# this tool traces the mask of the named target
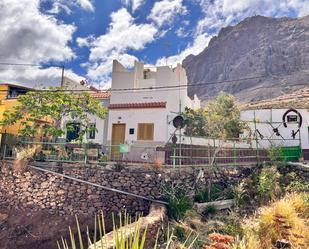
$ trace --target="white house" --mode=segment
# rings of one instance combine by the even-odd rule
[[[287,148],[300,147],[302,151],[305,160],[309,160],[309,110],[308,112],[309,89],[303,89],[292,94],[288,94],[271,100],[261,101],[254,104],[247,105],[241,113],[241,119],[247,122],[252,131],[252,135],[258,139],[258,146],[262,148],[268,148],[272,145],[280,146]],[[248,134],[244,134],[245,137]]]
[[[150,147],[152,148],[158,145],[162,145],[169,141],[175,129],[172,125],[172,119],[185,109],[185,107],[196,109],[200,107],[200,101],[195,95],[192,101],[187,95],[187,79],[185,69],[179,64],[174,68],[167,66],[162,66],[154,68],[146,68],[142,62],[135,62],[133,70],[128,70],[115,59],[113,63],[111,92],[112,91],[109,108],[108,133],[107,137],[108,143],[112,145],[112,156],[119,156],[118,144],[126,144],[130,145],[130,152],[127,156],[131,157],[130,160],[138,160],[144,156],[147,158],[149,153],[145,152],[145,148]]]
[[[90,134],[85,134],[84,140],[95,144],[102,145],[106,143],[107,139],[108,116],[107,114],[105,119],[102,119],[96,116],[88,114],[88,117],[90,121],[90,125],[94,127],[95,131],[88,133]],[[68,78],[64,79],[63,87],[68,90],[79,91],[89,91],[92,97],[99,99],[104,107],[108,108],[109,104],[110,92],[96,92],[94,88],[88,85],[84,82],[80,83]],[[61,127],[66,127],[70,122],[70,124],[74,123],[74,130],[67,131],[65,137],[66,141],[70,141],[76,139],[81,128],[80,121],[78,120],[71,120],[67,117],[62,118]]]

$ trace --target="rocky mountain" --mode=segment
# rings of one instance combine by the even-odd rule
[[[183,65],[187,71],[188,81],[193,86],[189,86],[189,95],[197,94],[203,100],[216,96],[221,91],[225,91],[233,94],[241,101],[248,102],[275,97],[304,87],[309,85],[309,16],[298,19],[282,18],[274,18],[259,16],[255,16],[245,19],[235,26],[231,26],[221,29],[218,35],[212,38],[206,48],[199,54],[195,56],[191,55],[183,60]]]

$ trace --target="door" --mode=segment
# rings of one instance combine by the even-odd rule
[[[126,125],[124,124],[113,124],[112,127],[112,140],[111,159],[113,160],[117,160],[121,159],[121,155],[119,151],[119,144],[123,144],[125,140],[125,129]]]
[[[79,137],[80,127],[80,123],[68,123],[66,126],[67,131],[66,140],[67,142],[71,142],[73,140],[77,139]]]

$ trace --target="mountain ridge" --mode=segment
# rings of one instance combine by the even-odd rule
[[[225,91],[234,95],[240,100],[244,102],[256,101],[271,98],[300,89],[305,86],[309,86],[309,15],[298,19],[294,19],[286,17],[276,18],[260,16],[255,16],[246,18],[234,26],[229,26],[221,29],[217,36],[213,37],[206,48],[198,55],[190,55],[183,60],[183,65],[187,72],[189,85],[188,92],[190,97],[196,94],[204,101],[215,96],[221,91]],[[257,79],[245,80],[216,84],[205,84],[208,82],[221,82],[253,77]],[[202,86],[198,83],[203,83]]]

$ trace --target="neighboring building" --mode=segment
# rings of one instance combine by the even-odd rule
[[[309,160],[309,110],[308,112],[309,104],[309,88],[307,89],[303,89],[294,93],[281,96],[273,99],[245,105],[241,114],[241,119],[247,121],[252,131],[252,135],[258,139],[258,145],[262,148],[268,148],[274,145],[283,147],[283,151],[290,151],[291,156],[295,156],[302,151],[305,160]]]
[[[108,114],[105,119],[100,119],[99,117],[92,115],[88,115],[92,127],[93,127],[97,130],[85,135],[84,140],[95,144],[104,145],[107,140]],[[83,81],[80,83],[65,77],[63,85],[65,89],[77,91],[89,91],[93,98],[99,99],[103,106],[107,109],[109,105],[110,92],[96,92],[96,88],[89,86]],[[65,137],[65,141],[69,142],[78,138],[79,133],[81,124],[79,120],[71,120],[67,117],[62,118],[61,127],[66,127],[70,123],[71,128],[73,122],[74,129],[67,130]]]
[[[154,68],[146,68],[142,62],[136,62],[132,71],[128,70],[115,59],[113,63],[111,92],[112,91],[109,108],[108,136],[107,137],[108,141],[112,146],[112,157],[119,157],[119,144],[125,144],[132,145],[130,155],[127,154],[129,160],[136,161],[144,155],[142,151],[146,148],[164,144],[168,142],[176,129],[172,126],[172,121],[175,116],[184,111],[185,107],[196,109],[200,107],[200,100],[195,96],[192,101],[187,95],[187,79],[185,69],[179,64],[174,68],[166,66],[162,66]],[[137,150],[138,147],[143,149]],[[132,151],[134,147],[136,151]]]
[[[7,110],[13,109],[17,104],[17,97],[22,94],[24,94],[31,89],[27,87],[15,84],[5,83],[0,83],[0,120],[2,120],[4,112]],[[21,121],[19,121],[12,125],[8,126],[0,127],[0,133],[2,134],[6,133],[16,135],[19,131],[21,127]]]

